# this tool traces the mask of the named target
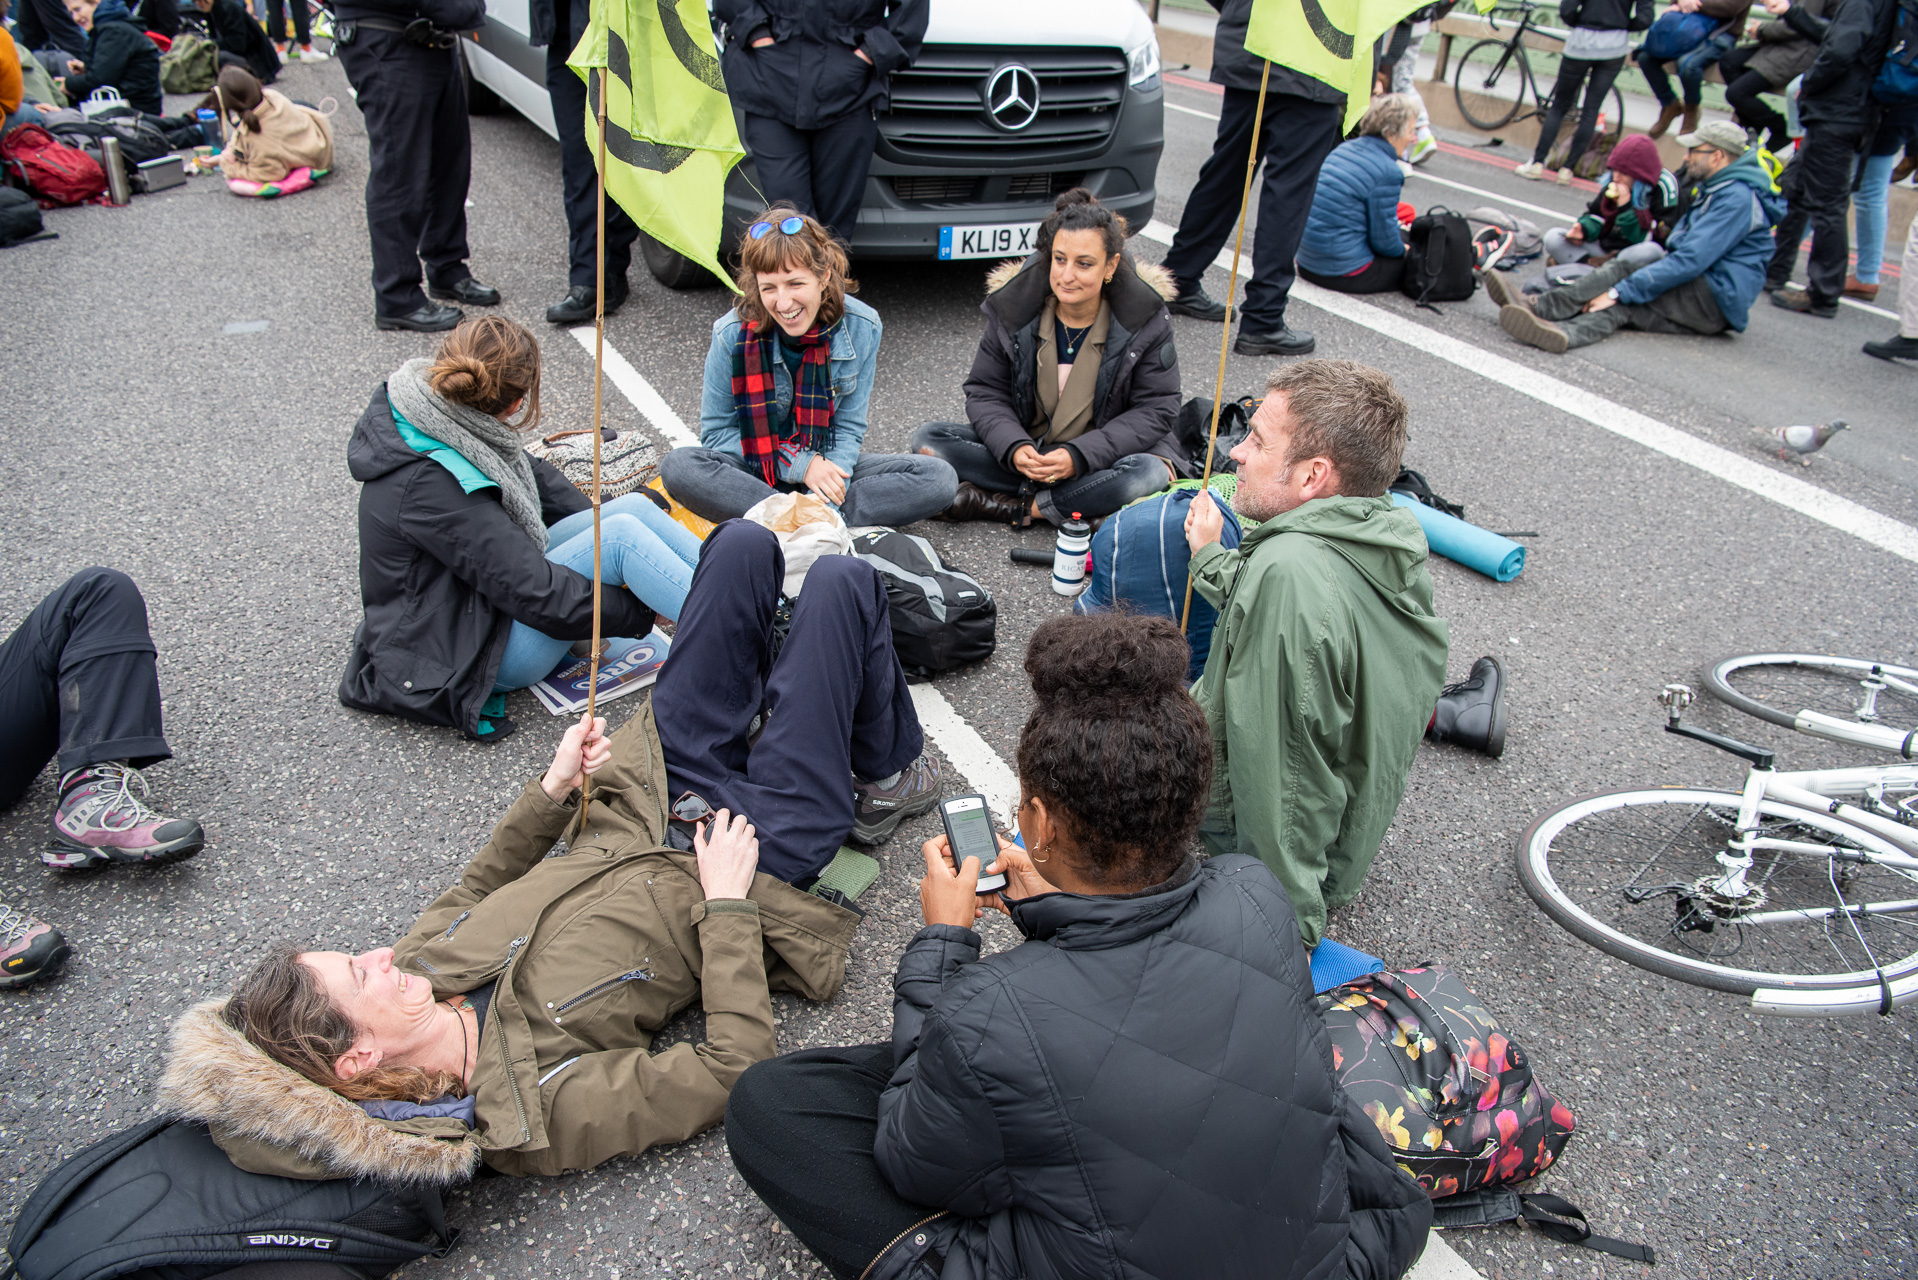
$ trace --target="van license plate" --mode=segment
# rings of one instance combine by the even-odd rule
[[[1039,222],[976,226],[943,226],[940,231],[938,258],[944,260],[996,257],[1026,256],[1033,253]]]

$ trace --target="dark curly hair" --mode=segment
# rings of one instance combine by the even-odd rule
[[[1130,232],[1126,219],[1102,204],[1085,187],[1075,187],[1061,194],[1055,202],[1055,209],[1041,224],[1036,237],[1036,251],[1049,259],[1055,235],[1060,231],[1094,230],[1099,231],[1107,258],[1120,253]]]
[[[1183,685],[1191,653],[1176,624],[1167,618],[1107,613],[1052,618],[1035,629],[1024,661],[1038,704],[1022,730],[1016,758],[1025,795],[1042,799],[1087,860],[1082,872],[1096,884],[1122,889],[1142,887],[1166,880],[1182,862],[1208,803],[1213,764],[1210,734],[1204,716]]]

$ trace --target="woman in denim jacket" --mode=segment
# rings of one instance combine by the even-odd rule
[[[952,500],[958,477],[944,460],[916,455],[861,454],[883,325],[874,309],[850,297],[846,252],[816,220],[776,207],[749,226],[741,243],[738,305],[715,323],[705,371],[701,413],[701,446],[674,449],[661,462],[661,476],[674,499],[714,522],[734,518],[775,492],[808,491],[836,507],[849,525],[903,525],[943,510]]]

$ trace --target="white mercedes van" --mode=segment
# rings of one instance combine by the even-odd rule
[[[1136,0],[935,0],[921,54],[913,66],[895,74],[851,248],[859,258],[1001,258],[1030,252],[1033,232],[1060,192],[1081,184],[1140,229],[1154,209],[1156,170],[1163,147],[1164,100],[1157,37]],[[528,0],[488,0],[488,25],[463,43],[478,111],[503,101],[553,135],[553,118],[544,80],[544,51],[528,46]],[[704,270],[646,236],[641,239],[642,256],[657,279],[676,289],[712,282]],[[727,188],[728,242],[761,207],[750,156],[730,176]]]

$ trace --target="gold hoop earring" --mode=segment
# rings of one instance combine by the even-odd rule
[[[1112,283],[1114,277],[1110,275],[1104,278],[1104,283],[1108,285]]]
[[[1035,845],[1028,850],[1029,860],[1035,863],[1045,863],[1049,862],[1049,858],[1042,858],[1035,856],[1042,846]]]

